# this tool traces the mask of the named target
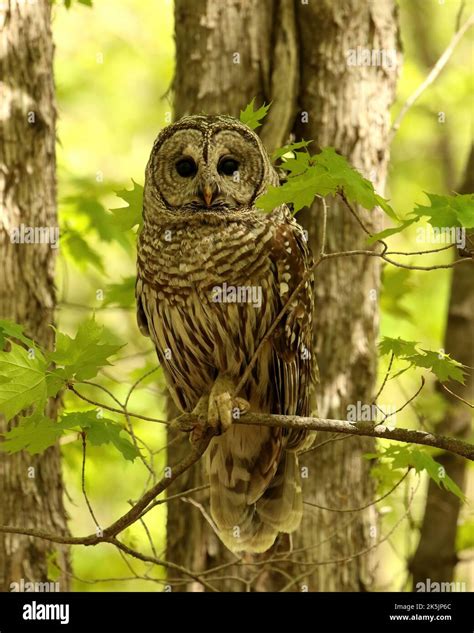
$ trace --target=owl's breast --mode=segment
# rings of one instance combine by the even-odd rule
[[[264,335],[276,314],[275,269],[268,255],[267,241],[271,238],[271,231],[265,226],[258,227],[261,231],[249,231],[247,227],[237,225],[218,232],[201,230],[198,236],[186,232],[177,234],[171,242],[160,241],[160,248],[141,247],[140,256],[143,260],[148,251],[146,272],[143,276],[143,264],[137,287],[150,329],[162,363],[176,389],[181,406],[186,409],[192,408],[201,394],[208,391],[218,373],[226,373],[238,377],[255,351],[256,344]]]
[[[269,266],[267,243],[272,239],[274,228],[272,223],[259,220],[253,223],[233,222],[220,226],[204,225],[149,231],[145,231],[140,235],[138,255],[140,273],[157,290],[160,300],[166,300],[169,304],[191,302],[196,292],[203,300],[207,294],[211,296],[213,287],[217,285],[244,285],[251,280],[265,275]]]

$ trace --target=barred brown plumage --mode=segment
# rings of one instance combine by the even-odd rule
[[[315,413],[314,385],[316,369],[312,346],[312,280],[292,301],[283,319],[263,346],[241,394],[232,394],[261,340],[311,264],[311,256],[302,230],[284,204],[266,216],[255,207],[255,200],[269,184],[278,184],[278,177],[256,133],[234,118],[219,116],[188,116],[162,130],[155,142],[146,171],[144,198],[144,224],[139,236],[136,292],[138,321],[141,331],[152,338],[172,397],[182,411],[204,410],[211,422],[220,423],[225,432],[213,438],[207,453],[212,517],[226,546],[233,551],[263,552],[273,544],[278,532],[291,532],[299,526],[303,509],[297,450],[312,439],[305,432],[288,432],[268,427],[248,427],[231,423],[232,395],[244,397],[253,411],[308,416]]]

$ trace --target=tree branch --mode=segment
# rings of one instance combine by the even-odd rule
[[[473,13],[460,29],[455,33],[448,46],[438,60],[426,78],[409,97],[401,109],[392,126],[390,132],[389,145],[399,128],[402,121],[408,111],[418,99],[425,90],[432,84],[446,64],[460,41],[466,32],[474,23],[474,15]]]
[[[346,420],[339,420],[316,418],[253,413],[247,413],[234,423],[257,425],[263,424],[274,427],[312,430],[373,437],[429,446],[445,450],[457,454],[474,462],[474,445],[455,438],[421,431],[402,428],[389,429],[384,425],[371,422],[361,421],[353,423]],[[180,418],[188,418],[188,413]],[[194,417],[189,413],[190,418]]]

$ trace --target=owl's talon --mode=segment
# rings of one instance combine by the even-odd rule
[[[246,400],[242,398],[238,397],[237,397],[233,399],[233,407],[239,409],[241,415],[243,415],[249,411],[250,409],[250,403]]]
[[[199,400],[192,413],[201,422],[196,425],[191,434],[191,442],[197,441],[205,432],[208,427],[212,429],[215,435],[220,435],[230,428],[234,420],[243,415],[250,409],[250,404],[244,399],[240,397],[233,397],[234,386],[231,380],[224,376],[219,376],[212,388],[209,396],[202,396]]]

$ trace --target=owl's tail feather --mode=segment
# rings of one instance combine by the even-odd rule
[[[289,533],[297,529],[300,525],[303,513],[303,501],[301,481],[297,454],[295,452],[285,451],[280,462],[275,476],[261,498],[256,502],[256,511],[261,521],[279,531]]]
[[[214,459],[211,459],[210,468],[211,513],[221,539],[229,550],[236,552],[244,551],[257,553],[266,551],[272,546],[279,532],[291,532],[298,528],[301,521],[303,509],[301,482],[296,452],[283,450],[274,474],[257,500],[251,482],[253,474],[244,458],[238,459],[234,453],[232,457],[232,477],[227,479],[220,468],[212,468],[220,461],[219,456],[226,463],[224,446],[219,446],[214,449]]]

